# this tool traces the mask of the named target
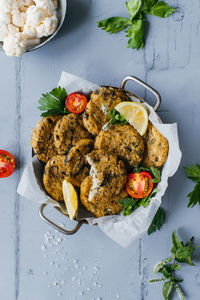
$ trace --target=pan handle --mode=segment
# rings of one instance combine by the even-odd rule
[[[161,101],[161,97],[159,93],[154,89],[150,86],[138,78],[134,76],[128,76],[124,78],[121,84],[121,88],[124,89],[125,85],[126,85],[127,81],[131,80],[137,83],[145,88],[151,92],[156,98],[156,103],[154,107],[154,111],[157,111],[158,107],[159,108]]]
[[[83,223],[79,221],[76,225],[74,229],[72,230],[66,230],[61,227],[52,221],[44,215],[44,209],[45,209],[47,205],[48,204],[44,203],[40,206],[39,210],[39,214],[40,216],[43,220],[44,221],[51,226],[60,232],[67,235],[72,235],[74,234],[79,230]]]

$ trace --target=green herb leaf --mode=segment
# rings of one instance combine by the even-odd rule
[[[172,240],[174,248],[173,249],[172,247],[173,251],[174,251],[174,249],[176,250],[182,247],[183,247],[183,246],[176,233],[176,231],[173,231],[172,236]],[[173,253],[174,253],[174,252],[170,251]]]
[[[194,186],[194,187],[193,191],[188,194],[187,196],[189,199],[189,201],[187,207],[194,207],[198,202],[200,206],[200,182],[198,183]]]
[[[42,116],[46,117],[49,116],[59,114],[66,114],[70,113],[66,110],[65,105],[65,100],[67,96],[67,93],[65,89],[60,87],[58,87],[54,89],[49,93],[43,94],[42,93],[42,97],[38,101],[40,105],[38,108],[42,111],[43,111]]]
[[[153,198],[156,194],[158,191],[158,189],[156,188],[154,188],[149,196],[146,197],[141,199],[141,204],[143,207],[147,207],[149,205],[151,198]]]
[[[142,48],[144,44],[144,24],[145,24],[144,20],[138,19],[140,20],[133,20],[132,25],[127,29],[126,33],[127,33],[126,37],[130,37],[129,38],[127,47],[130,48],[137,49],[137,50]]]
[[[180,300],[184,300],[184,296],[181,289],[180,288],[178,284],[175,284],[175,287],[180,299]]]
[[[180,262],[184,262],[189,265],[194,266],[194,264],[192,262],[191,255],[194,253],[195,249],[193,247],[189,246],[183,246],[177,250],[176,253],[176,260]]]
[[[123,125],[128,123],[124,116],[118,112],[118,111],[113,108],[109,113],[109,117],[110,117],[109,123],[112,125],[116,124],[117,125]]]
[[[61,88],[60,86],[58,87],[53,89],[50,93],[51,95],[58,99],[59,99],[59,100],[64,106],[65,102],[65,101],[67,97],[67,93],[65,89],[66,88]]]
[[[172,234],[173,247],[171,251],[173,255],[172,255],[168,258],[158,263],[154,268],[154,274],[158,272],[162,273],[163,276],[162,280],[166,282],[164,283],[163,288],[163,293],[164,299],[169,299],[169,296],[173,287],[175,287],[180,299],[184,300],[184,296],[178,284],[179,283],[183,281],[183,279],[178,278],[174,273],[179,270],[180,270],[181,265],[176,262],[182,262],[193,266],[192,259],[192,255],[196,249],[191,246],[196,246],[192,244],[193,238],[192,236],[188,241],[189,242],[184,243],[180,241],[176,234],[176,230]],[[161,280],[159,279],[154,280],[150,280],[150,282],[156,282]]]
[[[164,283],[163,288],[163,296],[165,300],[169,300],[169,296],[172,290],[173,284],[173,282],[169,281],[168,281]]]
[[[171,277],[171,280],[176,283],[183,282],[183,279],[180,279],[176,277]]]
[[[135,203],[135,202],[133,198],[123,198],[125,199],[120,199],[119,202],[122,206],[123,208],[123,215],[126,216],[130,215],[134,209]]]
[[[161,174],[159,169],[155,167],[150,167],[150,170],[154,177],[152,180],[153,183],[159,183],[160,181]]]
[[[160,229],[165,222],[165,211],[164,209],[160,207],[157,211],[154,217],[150,226],[149,225],[148,233],[149,235],[156,231],[156,230],[160,230]]]
[[[148,9],[147,9],[146,13],[152,15],[159,16],[157,17],[165,18],[169,16],[174,12],[177,10],[173,8],[163,1],[159,1],[157,2],[156,2],[153,6]]]
[[[158,2],[158,0],[142,0],[143,4],[142,7],[142,11],[145,12],[148,10]]]
[[[163,281],[163,278],[155,278],[157,279],[152,279],[148,281],[151,283],[153,283]]]
[[[174,264],[176,265],[172,265],[172,270],[180,270],[181,265],[179,264]]]
[[[140,9],[142,5],[142,0],[131,0],[128,2],[126,2],[126,6],[128,10],[130,16],[130,20],[133,21],[133,20],[140,10]]]
[[[164,265],[159,271],[159,273],[162,273],[165,278],[168,279],[172,276],[171,275],[172,270],[171,265]]]
[[[150,168],[145,167],[141,166],[135,166],[137,167],[133,167],[133,172],[135,173],[139,173],[141,171],[146,171],[150,173]]]
[[[198,164],[194,165],[192,165],[188,167],[184,167],[184,169],[188,177],[188,178],[197,183],[200,182],[200,165]]]
[[[98,27],[99,27],[107,32],[111,34],[116,33],[124,29],[130,24],[130,20],[122,17],[110,17],[110,18],[102,20],[97,22]]]

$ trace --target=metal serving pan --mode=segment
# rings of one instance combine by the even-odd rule
[[[128,96],[132,97],[136,99],[137,99],[143,103],[147,103],[142,99],[134,94],[130,92],[125,89],[125,86],[128,81],[132,81],[137,83],[149,91],[155,96],[156,100],[156,102],[153,108],[154,108],[155,113],[156,112],[160,105],[161,101],[161,97],[159,93],[153,88],[141,80],[134,76],[126,76],[122,81],[120,88],[122,88]],[[75,228],[71,230],[67,230],[61,227],[47,217],[44,213],[45,207],[46,209],[47,203],[46,205],[45,203],[40,206],[39,210],[39,214],[43,221],[44,221],[52,227],[64,234],[69,235],[71,235],[77,232],[83,224],[88,224],[87,220],[83,220],[83,215],[81,219],[77,216],[75,220],[77,221]],[[63,213],[59,208],[55,207],[58,211],[67,217],[68,217],[68,215]],[[160,123],[161,121],[159,117]]]

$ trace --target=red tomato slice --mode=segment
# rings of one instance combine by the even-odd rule
[[[87,98],[82,94],[76,93],[72,93],[67,96],[67,98],[65,104],[66,107],[70,112],[78,114],[79,113],[83,112],[87,105]]]
[[[3,150],[0,150],[0,178],[4,178],[9,176],[14,172],[15,168],[15,159],[12,154],[7,151]]]
[[[153,188],[152,175],[145,171],[141,171],[140,173],[132,173],[128,175],[126,183],[126,190],[129,195],[134,198],[138,199],[146,197],[150,194]]]

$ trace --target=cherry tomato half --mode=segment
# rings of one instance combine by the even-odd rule
[[[4,178],[9,176],[14,172],[15,168],[15,159],[12,154],[7,151],[3,150],[0,150],[0,178]]]
[[[82,94],[76,93],[72,93],[67,96],[67,98],[65,104],[66,107],[70,112],[78,114],[79,113],[83,112],[87,105],[87,98]]]
[[[140,173],[132,173],[128,175],[126,183],[126,190],[129,195],[134,198],[138,199],[146,197],[150,194],[153,188],[152,175],[145,171],[141,171]]]

